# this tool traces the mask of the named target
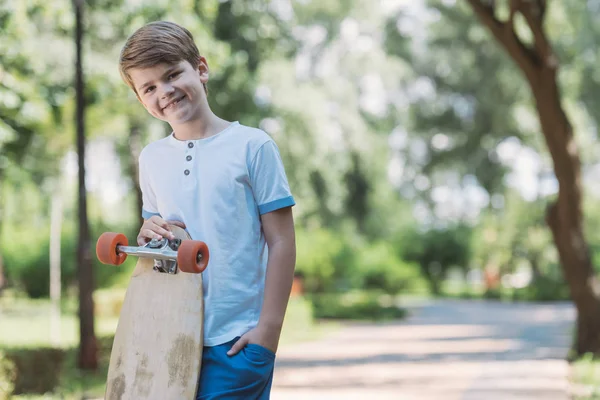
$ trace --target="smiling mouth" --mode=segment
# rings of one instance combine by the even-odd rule
[[[163,106],[163,111],[167,109],[171,108],[181,102],[185,97],[185,95],[181,97],[180,98],[173,101],[169,103],[164,107]]]

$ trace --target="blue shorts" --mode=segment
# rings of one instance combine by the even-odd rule
[[[269,400],[275,360],[275,353],[257,344],[248,344],[239,352],[235,355],[229,357],[226,353],[239,338],[235,339],[227,343],[211,347],[204,347],[202,361],[197,400]]]

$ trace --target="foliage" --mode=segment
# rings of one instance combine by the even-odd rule
[[[30,298],[48,297],[49,293],[50,268],[49,251],[49,238],[48,228],[40,229],[23,224],[19,225],[6,224],[5,229],[12,232],[12,235],[3,235],[1,242],[5,250],[3,256],[6,269],[8,284],[25,291]],[[70,224],[63,227],[61,239],[61,285],[66,291],[75,284],[77,271],[76,266],[75,251],[78,239],[75,227]],[[111,267],[101,264],[94,256],[93,261],[97,287],[102,288],[112,285],[129,272],[135,262],[135,258],[130,258],[119,268]],[[95,224],[92,238],[97,238],[102,231],[113,231],[112,227],[101,224]],[[28,237],[26,245],[17,245],[12,237]],[[135,237],[134,232],[125,232],[129,238]]]
[[[508,170],[498,157],[497,148],[503,139],[513,137],[521,139],[531,132],[516,118],[516,112],[524,96],[527,92],[515,77],[518,72],[498,47],[488,45],[487,33],[462,2],[455,4],[437,0],[427,1],[427,12],[438,17],[427,19],[423,24],[426,30],[423,48],[414,43],[409,58],[417,76],[412,84],[410,108],[411,112],[409,126],[401,127],[412,132],[405,144],[398,150],[402,157],[410,160],[409,167],[428,184],[415,185],[410,181],[404,182],[411,190],[417,189],[428,202],[436,202],[433,189],[437,187],[456,186],[466,188],[475,182],[491,196],[504,193],[503,177]],[[400,57],[406,57],[406,41],[417,41],[403,30],[404,36],[394,32],[388,35],[386,45],[389,52]],[[408,25],[412,16],[401,13],[390,19],[390,23],[399,26]],[[496,79],[487,79],[491,75]]]
[[[419,272],[418,264],[406,262],[399,258],[394,246],[386,242],[380,241],[367,245],[358,251],[357,257],[358,263],[354,277],[356,283],[353,287],[368,290],[380,290],[387,294],[391,295],[413,293],[421,290],[425,283]]]
[[[0,351],[0,400],[8,400],[11,396],[14,390],[16,377],[16,369],[15,365],[13,361],[7,358],[4,352]]]
[[[98,371],[81,371],[76,368],[77,352],[76,344],[78,331],[75,321],[71,321],[76,314],[76,306],[66,310],[61,319],[71,322],[74,334],[72,338],[63,337],[64,348],[51,348],[42,328],[48,325],[43,319],[47,317],[47,312],[34,312],[49,307],[49,301],[37,300],[17,299],[15,304],[10,303],[7,311],[0,307],[1,328],[3,332],[0,336],[3,340],[0,344],[0,399],[4,400],[2,390],[8,391],[15,383],[16,375],[10,373],[10,369],[14,369],[14,357],[22,359],[21,379],[31,380],[27,390],[37,390],[42,380],[49,383],[54,374],[59,374],[58,384],[51,393],[52,398],[77,399],[102,397],[103,393],[116,323],[112,324],[111,329],[105,329],[101,326],[104,320],[101,316],[97,320],[99,365]],[[337,328],[335,323],[315,323],[310,303],[306,299],[294,298],[290,302],[282,330],[281,343],[287,344],[316,339],[331,332]],[[23,326],[19,321],[27,319],[27,328],[38,328],[34,339],[31,335],[32,343],[23,343],[16,347],[3,348],[7,342],[7,335],[18,335]],[[106,290],[104,299],[101,295],[98,302],[115,297],[123,292],[117,291],[113,296]],[[39,368],[32,364],[32,360],[39,360],[48,371],[39,372]],[[61,353],[63,354],[60,364],[47,364]],[[46,339],[40,343],[39,338]],[[11,354],[10,358],[3,355]],[[14,314],[9,314],[12,309]],[[44,379],[41,375],[48,376]],[[4,297],[0,304],[5,301]]]
[[[584,355],[578,360],[572,364],[570,378],[574,400],[579,400],[594,399],[600,397],[600,361],[591,353],[589,353]]]
[[[399,239],[400,246],[397,251],[403,259],[417,263],[420,267],[423,277],[427,279],[432,293],[437,295],[441,294],[440,286],[446,276],[448,270],[453,267],[458,267],[464,270],[468,268],[471,257],[471,228],[465,225],[457,225],[443,228],[433,229],[423,232],[414,230],[405,232]]]
[[[557,254],[553,244],[551,234],[545,224],[545,204],[543,200],[526,201],[515,192],[508,190],[504,209],[484,213],[472,236],[471,244],[473,251],[471,261],[472,265],[490,269],[503,275],[513,273],[523,267],[531,270],[534,278],[545,276],[552,279],[562,279],[562,274],[559,267]]]
[[[297,245],[297,253],[296,268],[297,274],[303,278],[305,289],[311,293],[317,293],[335,290],[336,286],[348,275],[348,271],[352,269],[355,262],[353,257],[354,253],[351,249],[351,246],[343,235],[338,235],[328,230],[322,229],[311,231],[299,230],[296,235]]]
[[[519,299],[565,298],[556,252],[544,220],[545,204],[553,193],[549,159],[542,148],[529,97],[516,68],[498,48],[489,45],[488,35],[464,3],[431,0],[421,9],[407,3],[391,12],[366,0],[335,2],[293,2],[284,7],[267,0],[183,2],[112,0],[88,1],[85,44],[89,144],[108,143],[118,154],[122,176],[107,174],[105,162],[90,152],[88,186],[94,239],[103,230],[126,231],[131,238],[139,226],[135,161],[137,148],[165,135],[167,128],[147,115],[117,74],[118,53],[128,34],[150,20],[169,19],[190,28],[210,66],[209,101],[218,115],[264,129],[277,141],[298,206],[294,210],[298,233],[298,273],[303,276],[308,293],[334,293],[357,289],[380,290],[390,294],[420,291],[425,278],[434,294],[440,292],[448,268],[494,269],[506,275],[521,269],[533,269],[537,277],[529,287],[513,291]],[[73,148],[72,38],[73,18],[69,2],[23,1],[0,5],[0,23],[4,39],[0,44],[0,251],[10,283],[35,297],[48,295],[49,201],[57,176]],[[549,6],[548,25],[562,63],[560,76],[565,104],[573,118],[584,156],[584,168],[593,177],[597,153],[598,95],[596,10],[585,1],[568,9],[558,2]],[[75,275],[76,211],[74,206],[75,190],[67,183],[63,189],[65,204],[62,243],[62,280],[65,291],[71,288]],[[600,237],[597,232],[597,191],[586,197],[587,229],[594,261],[600,260]],[[125,284],[132,261],[118,270],[95,263],[98,287]],[[535,176],[528,176],[532,187],[516,190],[517,152],[531,154]],[[113,313],[120,303],[113,298],[102,312]],[[114,180],[124,185],[122,191],[110,198]]]
[[[14,370],[8,369],[3,372],[12,374],[12,378],[6,375],[0,374],[0,381],[12,381],[14,386],[12,394],[33,393],[44,393],[53,391],[58,386],[61,371],[65,358],[65,353],[63,349],[47,348],[37,348],[35,349],[10,349],[3,352],[0,362],[6,360],[14,365]]]
[[[514,289],[512,295],[512,299],[516,301],[533,301],[537,302],[558,301],[567,301],[571,299],[568,286],[564,280],[542,276],[537,278],[529,285],[523,288]]]
[[[303,278],[305,290],[309,293],[343,292],[349,289],[381,290],[389,294],[405,293],[417,290],[423,286],[423,282],[418,272],[418,267],[399,258],[392,245],[383,241],[366,242],[348,233],[342,235],[326,229],[317,229],[312,231],[299,230],[297,234],[297,259],[296,272]]]
[[[321,294],[309,296],[313,310],[314,318],[331,319],[364,320],[377,321],[399,319],[406,317],[407,311],[394,304],[390,297],[382,296],[381,292],[351,292],[344,294]]]

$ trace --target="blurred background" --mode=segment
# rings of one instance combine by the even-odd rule
[[[559,92],[541,91],[566,114],[577,144],[556,139],[553,145],[581,161],[581,176],[568,174],[579,167],[575,158],[565,166],[554,163],[547,145],[553,129],[542,127],[532,88],[520,67],[479,17],[474,2],[493,8],[490,2],[441,0],[324,0],[144,0],[0,0],[0,397],[102,398],[111,343],[134,258],[119,269],[98,264],[94,242],[103,231],[125,232],[132,242],[141,224],[137,158],[143,146],[170,133],[169,127],[148,115],[118,74],[118,54],[128,35],[150,20],[170,20],[188,27],[210,66],[209,101],[216,115],[267,131],[279,145],[294,196],[298,254],[296,279],[282,340],[284,366],[293,367],[293,355],[286,359],[285,350],[303,342],[322,340],[350,323],[401,326],[425,304],[501,304],[508,312],[519,305],[559,304],[575,311],[564,325],[568,331],[561,360],[573,355],[571,382],[594,392],[600,376],[589,354],[600,354],[600,296],[590,288],[600,265],[600,161],[597,137],[600,120],[599,0],[538,2],[537,23],[524,8],[515,20],[516,41],[541,52],[534,27],[541,24],[560,66],[556,75]],[[566,264],[560,257],[545,212],[569,181],[576,186],[561,204],[585,240],[575,253],[586,255],[581,263]],[[577,338],[576,319],[586,313],[591,338],[586,344]],[[497,18],[505,20],[511,13],[507,2],[498,2]],[[81,87],[76,80],[77,41],[81,42]],[[572,290],[587,284],[589,293],[572,303]],[[81,35],[77,35],[76,10],[80,10]],[[98,352],[86,350],[82,343],[97,344]],[[555,178],[566,170],[562,184]]]

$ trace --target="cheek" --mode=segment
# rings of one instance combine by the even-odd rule
[[[147,111],[148,113],[157,118],[160,118],[162,114],[161,115],[160,109],[158,105],[148,101],[146,101],[142,103],[144,107]]]

